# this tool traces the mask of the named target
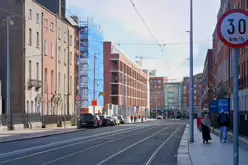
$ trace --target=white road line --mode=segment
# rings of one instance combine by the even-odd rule
[[[171,127],[171,125],[167,127],[162,129],[162,130],[159,131],[147,137],[142,139],[142,140],[139,141],[134,143],[131,145],[127,147],[112,155],[98,163],[97,164],[97,165],[101,165],[107,162],[120,154],[133,147],[150,138],[169,128]]]
[[[126,133],[124,132],[129,131],[141,129],[145,127],[137,127],[133,128],[129,128],[120,130],[106,132],[94,135],[82,137],[68,140],[52,143],[47,144],[33,147],[13,151],[0,154],[0,158],[7,157],[5,156],[10,156],[19,154],[31,151],[40,150],[38,149],[43,149],[45,148],[54,146],[68,143],[73,143],[73,142],[86,139],[91,138],[102,136],[109,134],[113,135],[121,133]],[[100,138],[95,138],[98,139]]]
[[[146,163],[143,164],[145,165],[151,165],[152,162],[158,153],[164,146],[175,134],[180,128],[182,126],[179,126],[165,141],[157,148],[151,156],[146,162]]]
[[[108,141],[109,142],[100,143],[102,144],[95,145],[91,147],[78,151],[65,156],[61,157],[45,163],[41,164],[42,165],[47,165],[63,159],[70,157],[85,151],[101,146],[115,141],[120,140],[124,138],[132,136],[136,134],[140,134],[139,133],[147,131],[153,129],[153,126],[152,128],[148,128],[148,129],[137,132],[129,135],[123,136],[123,137]]]
[[[120,132],[115,132],[106,136],[102,137],[100,137],[88,140],[82,141],[75,143],[70,144],[58,147],[50,149],[35,153],[26,155],[22,157],[15,158],[10,160],[0,162],[0,164],[5,163],[9,161],[12,161],[21,159],[32,156],[48,152],[64,148],[69,147],[75,145],[84,143],[96,140],[101,139],[115,135],[119,135],[119,134],[128,132],[138,130],[146,127],[140,127],[138,128],[129,130],[121,131],[123,132],[118,131]],[[0,156],[0,158],[2,158],[15,155],[24,153],[29,151],[33,151],[35,149],[26,151],[24,148],[25,152],[21,152],[22,150],[15,151],[13,152],[3,154],[5,155]],[[43,148],[38,148],[40,149],[44,148],[42,147]]]

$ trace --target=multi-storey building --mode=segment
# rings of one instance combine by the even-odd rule
[[[181,82],[166,82],[168,83],[164,83],[164,104],[165,110],[170,112],[172,111],[176,113],[179,112],[181,112],[182,108],[181,104],[182,86]]]
[[[43,76],[43,88],[41,89],[44,89],[42,99],[43,97],[44,103],[44,108],[45,110],[43,114],[46,115],[57,115],[57,110],[56,112],[57,106],[57,102],[55,102],[54,96],[56,95],[57,83],[57,75],[56,77],[57,69],[57,46],[56,48],[57,42],[57,19],[55,15],[49,11],[44,9],[42,17],[43,25],[43,43],[44,47],[43,52],[43,68],[42,66],[43,72],[42,70]]]
[[[168,82],[168,78],[166,77],[150,77],[150,109],[152,110],[151,115],[154,116],[157,114],[161,114],[165,109],[164,104],[164,83]]]
[[[1,7],[18,14],[18,18],[11,18],[10,33],[10,61],[11,79],[10,83],[11,91],[10,90],[11,96],[10,111],[13,117],[14,124],[22,124],[22,121],[34,122],[31,120],[39,120],[40,122],[38,115],[46,116],[49,115],[72,114],[74,111],[75,94],[74,93],[74,67],[75,63],[74,56],[75,52],[74,43],[75,28],[77,25],[73,19],[65,16],[65,0],[59,0],[60,5],[59,6],[56,0],[46,1],[35,1],[31,0],[21,1],[9,0],[8,3],[4,2],[0,2]],[[1,57],[0,78],[4,83],[3,91],[4,105],[4,109],[3,111],[6,115],[6,77],[7,65],[6,67],[7,41],[6,30],[1,29],[0,36],[1,43],[6,46],[0,48],[3,53]],[[2,16],[7,18],[10,13],[1,12]],[[59,12],[53,11],[52,9],[58,6],[60,7]],[[21,119],[24,113],[27,114],[27,119]],[[51,12],[46,8],[51,8],[52,12]],[[24,122],[24,126],[28,126],[28,124]],[[49,1],[49,5],[45,4]],[[32,115],[36,115],[33,119]]]
[[[81,108],[83,112],[91,112],[96,113],[101,112],[104,105],[104,99],[102,94],[100,94],[104,92],[104,73],[103,50],[103,38],[100,27],[93,24],[93,22],[86,20],[88,21],[80,21],[80,46],[81,56],[79,61],[80,65],[80,90],[82,99]],[[92,100],[97,100],[97,105],[92,105]]]
[[[204,64],[203,75],[201,85],[201,95],[200,101],[201,105],[201,109],[206,109],[206,111],[209,107],[209,104],[210,102],[216,94],[216,91],[213,84],[213,75],[212,71],[213,65],[213,51],[212,49],[208,49]]]
[[[187,114],[189,110],[190,96],[190,78],[188,77],[184,77],[182,83],[182,107],[184,114]],[[194,108],[196,112],[200,107],[201,89],[202,76],[202,73],[200,73],[195,75],[194,76]]]
[[[138,107],[139,112],[143,112],[147,107],[147,87],[148,75],[143,72],[140,66],[125,55],[119,50],[113,46],[111,42],[104,42],[104,89],[105,95],[104,104],[106,105],[108,104],[121,105],[125,111],[132,107]]]

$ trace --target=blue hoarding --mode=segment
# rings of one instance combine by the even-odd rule
[[[230,99],[228,98],[219,98],[218,101],[218,111],[220,112],[222,110],[225,112],[229,112],[230,110]]]
[[[218,111],[218,101],[216,100],[212,100],[210,103],[209,108],[211,113],[217,113]]]

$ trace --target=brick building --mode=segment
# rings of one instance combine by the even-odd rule
[[[144,73],[139,65],[135,62],[130,59],[125,55],[113,46],[111,42],[104,42],[104,94],[105,92],[104,101],[104,105],[110,104],[117,105],[121,105],[124,107],[128,106],[129,107],[134,107],[139,106],[140,109],[143,110],[147,108],[147,87],[148,75]]]
[[[205,59],[204,65],[203,74],[201,85],[201,96],[200,101],[201,105],[201,109],[208,109],[209,107],[209,102],[213,99],[215,92],[215,90],[213,84],[213,75],[212,71],[213,67],[213,51],[212,49],[208,49]]]
[[[190,96],[190,78],[188,77],[184,77],[182,83],[182,109],[186,114],[189,110]],[[194,76],[194,108],[196,112],[200,107],[200,103],[201,91],[200,93],[201,87],[202,75],[204,74],[200,73],[195,75]]]
[[[150,77],[150,108],[153,112],[153,110],[157,110],[161,112],[164,111],[164,83],[168,82],[168,78],[166,77]]]

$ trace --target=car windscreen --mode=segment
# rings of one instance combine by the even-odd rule
[[[89,114],[85,114],[81,116],[81,119],[84,121],[89,121],[93,119],[93,116]]]

